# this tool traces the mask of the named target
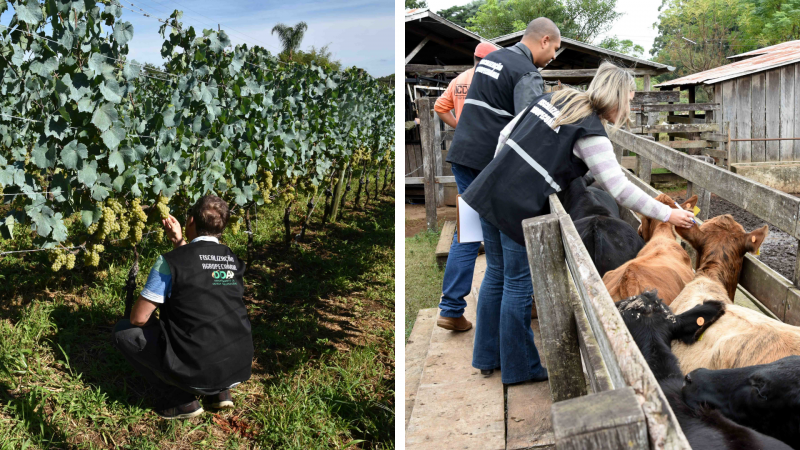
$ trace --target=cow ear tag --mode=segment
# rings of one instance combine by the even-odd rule
[[[755,236],[751,236],[751,240],[754,244],[756,240],[756,238]],[[755,255],[760,255],[760,247],[756,250]]]
[[[695,215],[699,214],[700,210],[701,209],[696,206],[693,209],[693,214]]]
[[[698,326],[702,326],[704,323],[705,322],[703,317],[698,317],[697,320],[697,324]]]

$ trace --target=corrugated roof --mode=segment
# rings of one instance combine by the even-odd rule
[[[750,57],[746,59],[712,69],[665,82],[654,87],[674,87],[704,84],[715,84],[727,80],[768,70],[790,64],[800,62],[800,40],[794,40],[733,56],[729,58]]]
[[[621,53],[610,50],[583,42],[568,38],[562,36],[561,41],[573,47],[609,56],[615,59],[628,61],[638,66],[642,66],[664,71],[674,71],[675,67],[670,66],[652,61],[645,60]],[[525,31],[524,30],[497,37],[490,40],[493,43],[504,46],[511,41],[518,42],[522,37]]]
[[[481,42],[488,42],[490,41],[470,31],[434,13],[427,8],[416,8],[414,9],[409,9],[405,11],[405,22],[417,20],[421,21],[424,18],[429,18],[449,27]]]

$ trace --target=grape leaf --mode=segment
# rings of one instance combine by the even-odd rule
[[[113,150],[109,155],[109,158],[108,162],[109,168],[117,168],[118,173],[121,174],[125,169],[125,163],[123,153],[117,150]]]
[[[116,149],[119,145],[126,137],[126,133],[125,129],[115,124],[115,125],[103,132],[101,137],[105,145],[111,150]]]
[[[133,37],[134,33],[133,25],[129,22],[118,22],[114,28],[113,35],[117,41],[120,46],[126,45]]]
[[[78,164],[80,161],[88,157],[88,148],[82,143],[74,140],[65,145],[61,152],[61,161],[65,168],[72,170],[77,170]]]
[[[102,131],[106,131],[111,127],[112,123],[118,120],[118,115],[112,103],[104,103],[94,111],[91,122],[95,125]]]
[[[25,2],[18,2],[14,7],[17,17],[20,21],[25,22],[35,27],[37,25],[44,20],[41,6],[38,0],[28,0]]]
[[[107,101],[117,104],[121,102],[122,98],[123,91],[119,84],[114,80],[105,80],[99,87],[100,92]]]

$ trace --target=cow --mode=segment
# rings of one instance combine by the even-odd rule
[[[652,371],[692,448],[728,450],[741,449],[756,449],[785,450],[791,447],[774,438],[738,424],[727,418],[717,410],[701,407],[687,403],[682,396],[683,376],[677,359],[670,350],[670,341],[675,340],[691,344],[712,325],[727,314],[723,302],[707,301],[679,315],[674,315],[658,297],[655,291],[649,291],[617,303],[617,307],[634,340]]]
[[[706,331],[700,341],[690,346],[680,342],[673,342],[672,349],[685,373],[701,368],[712,369],[729,369],[769,363],[790,355],[800,355],[800,327],[792,326],[766,316],[757,311],[732,304],[745,253],[757,253],[768,233],[768,227],[764,226],[749,233],[728,214],[707,220],[702,226],[689,228],[676,228],[676,233],[698,251],[697,268],[694,280],[688,283],[678,297],[670,304],[670,308],[677,314],[687,311],[708,299],[720,301],[727,304],[726,314],[717,324]]]
[[[601,277],[607,272],[617,268],[626,262],[636,257],[637,253],[644,247],[644,242],[633,227],[619,218],[619,211],[615,201],[612,196],[603,190],[591,187],[587,189],[587,177],[578,177],[572,181],[563,196],[565,210],[571,217],[579,234]]]
[[[627,262],[618,268],[607,272],[603,277],[603,281],[613,300],[618,301],[654,289],[658,290],[660,297],[668,306],[694,277],[689,255],[676,240],[674,227],[670,224],[641,215],[641,223],[638,232],[646,244],[633,260]],[[655,199],[675,209],[677,208],[675,200],[665,194],[660,194]],[[682,204],[681,208],[691,210],[698,203],[696,194]]]
[[[768,364],[733,369],[717,370],[697,369],[686,375],[682,395],[690,408],[713,408],[726,417],[738,423],[780,440],[796,449],[800,449],[800,356],[792,355]]]

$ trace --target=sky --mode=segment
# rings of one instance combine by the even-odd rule
[[[625,13],[613,25],[611,29],[595,40],[595,44],[599,43],[603,37],[616,35],[619,39],[629,39],[635,43],[641,45],[645,50],[643,57],[647,60],[651,57],[649,53],[657,33],[653,26],[658,20],[658,9],[661,4],[661,0],[616,0],[616,11]],[[434,12],[454,6],[468,4],[472,0],[427,0],[430,9]]]
[[[140,62],[149,62],[160,66],[163,61],[159,52],[163,41],[157,30],[161,24],[156,18],[167,18],[175,8],[183,11],[183,24],[193,26],[199,35],[205,27],[216,29],[218,23],[225,30],[234,45],[245,43],[249,46],[260,45],[275,54],[282,50],[277,36],[270,35],[272,27],[279,22],[292,26],[301,20],[309,25],[301,45],[301,50],[309,50],[313,44],[318,48],[328,44],[334,58],[340,60],[344,67],[357,66],[366,69],[374,78],[395,73],[394,49],[395,45],[395,0],[343,0],[339,1],[305,0],[280,1],[270,0],[234,0],[222,1],[200,0],[119,0],[124,8],[121,20],[130,22],[134,28],[134,38],[129,44],[129,57]],[[0,23],[8,24],[13,14],[9,11],[0,16]],[[145,17],[142,12],[147,13],[152,17]]]

